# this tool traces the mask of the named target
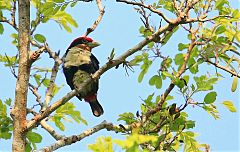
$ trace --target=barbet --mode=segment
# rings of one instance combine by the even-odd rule
[[[100,45],[98,42],[92,40],[91,38],[87,37],[79,37],[72,42],[66,51],[66,52],[63,59],[63,70],[67,83],[70,87],[72,90],[77,89],[79,89],[80,85],[87,79],[91,78],[91,75],[95,73],[99,68],[99,62],[95,56],[91,53],[92,49]],[[76,97],[80,100],[84,99],[84,100],[90,104],[91,109],[94,116],[98,117],[102,115],[104,111],[97,99],[97,93],[99,85],[99,80],[95,80],[97,81],[92,81],[89,83],[87,85]]]

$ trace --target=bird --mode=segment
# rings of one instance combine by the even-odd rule
[[[86,79],[91,78],[91,75],[95,73],[99,68],[99,62],[97,58],[91,53],[92,49],[100,45],[100,44],[89,37],[83,36],[84,37],[79,37],[72,41],[72,42],[66,51],[63,57],[63,72],[65,76],[67,84],[69,85],[72,90],[76,89],[78,90],[80,86]],[[80,93],[75,96],[80,100],[84,99],[88,104],[89,102],[93,115],[97,117],[101,116],[104,112],[103,108],[102,107],[97,98],[97,93],[99,86],[99,80],[94,80],[87,84],[85,88]]]

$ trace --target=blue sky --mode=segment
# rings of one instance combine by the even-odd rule
[[[70,123],[66,123],[66,130],[63,132],[56,128],[57,132],[67,135],[78,134],[87,129],[105,120],[118,124],[123,122],[117,122],[118,115],[124,112],[135,112],[140,109],[141,98],[145,99],[151,93],[160,94],[165,90],[166,83],[161,90],[157,90],[152,87],[148,86],[148,81],[150,76],[154,75],[156,71],[154,67],[150,69],[150,75],[148,73],[141,84],[136,81],[139,73],[139,68],[136,67],[134,72],[127,77],[123,68],[113,69],[108,71],[101,76],[98,98],[105,110],[104,115],[99,118],[93,116],[87,103],[79,102],[76,97],[71,100],[81,112],[82,116],[88,121],[88,127],[82,124]],[[233,78],[228,74],[219,70],[226,77],[213,88],[218,92],[217,101],[218,109],[221,116],[219,120],[214,120],[211,116],[201,109],[189,107],[186,109],[189,114],[190,119],[196,120],[196,128],[193,130],[199,133],[198,140],[202,143],[208,143],[213,151],[240,151],[239,142],[239,111],[236,113],[231,113],[219,103],[225,100],[230,100],[234,102],[235,106],[239,109],[239,89],[233,94],[230,89]],[[92,51],[98,58],[102,66],[105,63],[112,49],[115,48],[116,56],[121,54],[128,49],[132,47],[142,39],[138,32],[141,22],[138,15],[131,6],[114,2],[104,1],[106,8],[106,12],[102,21],[94,32],[88,36],[100,42],[101,46]],[[60,50],[62,56],[66,49],[73,39],[83,34],[87,28],[91,25],[98,15],[98,9],[94,2],[92,3],[79,3],[76,7],[66,10],[72,14],[80,26],[73,29],[73,33],[70,34],[65,31],[60,29],[56,23],[50,22],[46,24],[40,25],[36,32],[45,35],[50,47],[55,51]],[[0,96],[2,100],[9,98],[14,98],[15,78],[12,77],[10,70],[6,68],[0,63]],[[114,138],[123,139],[124,136],[103,130],[77,143],[63,148],[56,151],[87,151],[87,144],[95,142],[96,137],[101,136],[111,136]],[[14,32],[7,24],[5,30],[4,35],[0,35],[0,48],[1,54],[16,55],[16,49],[11,44],[12,39],[8,36]],[[176,54],[178,42],[186,42],[181,31],[175,34],[166,46],[162,49],[163,53],[171,55]],[[66,84],[65,80],[62,70],[58,73],[57,82],[60,85],[65,84],[64,86],[53,100],[54,102],[65,94],[71,90]],[[39,148],[54,142],[53,138],[45,131],[39,127],[37,131],[41,133],[43,137],[43,142],[38,145]],[[48,67],[53,64],[52,60],[48,58],[48,54],[43,54],[42,59],[34,64],[43,67]],[[0,140],[0,151],[11,151],[11,141]],[[207,71],[213,75],[215,71],[214,67],[206,69],[203,65],[199,70]],[[206,93],[195,95],[194,100],[202,101]],[[34,104],[35,98],[29,94],[29,105]],[[181,98],[175,98],[174,102],[183,102]],[[43,88],[40,92],[44,99],[45,91]],[[177,90],[173,90],[173,95],[179,96]],[[239,8],[239,3],[234,1],[234,6]],[[154,24],[159,22],[153,19]]]

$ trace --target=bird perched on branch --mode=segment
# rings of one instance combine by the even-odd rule
[[[79,37],[72,42],[66,51],[63,61],[63,70],[67,83],[71,88],[72,90],[76,89],[78,90],[80,86],[86,79],[91,78],[91,75],[96,72],[99,68],[99,62],[95,56],[91,53],[92,49],[100,45],[98,42],[92,40],[91,38],[87,37]],[[99,83],[97,79],[96,81],[92,81],[89,83],[87,85],[76,97],[80,100],[84,99],[84,100],[90,104],[91,109],[94,116],[98,117],[104,113],[103,109],[97,99],[97,94]]]

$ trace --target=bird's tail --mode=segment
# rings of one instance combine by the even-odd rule
[[[89,103],[92,111],[93,115],[97,117],[101,116],[104,112],[104,111],[102,107],[98,101],[97,98],[96,94],[92,95],[90,95],[84,98],[85,101]]]

